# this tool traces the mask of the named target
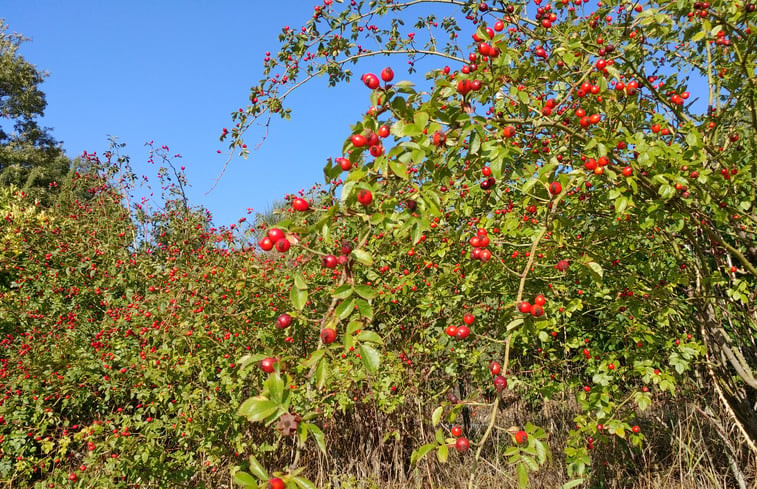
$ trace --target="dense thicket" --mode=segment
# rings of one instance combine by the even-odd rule
[[[289,197],[275,219],[217,229],[172,186],[161,209],[150,210],[132,198],[134,177],[115,152],[106,163],[90,158],[64,185],[56,205],[45,210],[14,188],[0,198],[5,224],[0,235],[0,326],[3,332],[1,474],[12,484],[177,487],[302,487],[338,485],[511,487],[515,485],[614,487],[746,487],[754,476],[757,253],[755,199],[757,124],[752,6],[731,3],[659,4],[562,2],[555,5],[466,2],[326,2],[301,30],[283,30],[281,52],[268,57],[266,77],[253,91],[249,109],[234,113],[239,126],[223,136],[244,153],[243,133],[262,118],[287,113],[282,98],[307,77],[328,74],[335,83],[347,77],[347,61],[377,53],[435,53],[447,61],[428,73],[428,90],[395,79],[391,69],[361,77],[370,95],[370,109],[346,132],[340,155],[327,163],[323,191]],[[455,7],[455,18],[423,17],[413,28],[400,22],[422,3]],[[705,111],[690,103],[700,92],[708,97]],[[379,44],[375,50],[362,44],[367,36]],[[452,40],[440,48],[440,32]]]

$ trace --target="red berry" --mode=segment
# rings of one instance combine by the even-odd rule
[[[268,237],[265,237],[259,241],[259,245],[263,251],[269,251],[273,248],[274,244],[272,240]]]
[[[298,211],[304,211],[308,210],[309,206],[308,202],[304,199],[300,198],[297,198],[293,200],[292,205],[293,208]]]
[[[470,444],[468,439],[462,436],[458,438],[457,439],[455,443],[456,449],[461,453],[465,453],[469,450]]]
[[[491,361],[489,365],[489,369],[491,374],[494,375],[499,375],[501,371],[501,367],[499,363],[495,361]]]
[[[276,359],[269,357],[262,360],[261,359],[260,366],[261,370],[262,370],[266,373],[271,373],[274,371],[275,367]]]
[[[380,85],[380,82],[378,78],[375,74],[369,73],[364,75],[363,76],[363,81],[365,85],[369,88],[373,90],[377,89]]]
[[[359,203],[360,203],[364,206],[368,206],[372,202],[373,198],[371,191],[366,189],[361,189],[358,193],[357,199]]]
[[[468,326],[462,325],[457,328],[457,331],[455,337],[458,339],[464,339],[468,337],[470,333],[470,329]]]
[[[282,253],[286,252],[290,248],[291,244],[288,239],[281,239],[276,242],[275,246],[277,250],[278,251]]]
[[[325,344],[329,344],[334,342],[336,338],[336,332],[334,329],[330,328],[325,328],[321,330],[320,336],[322,340]]]
[[[367,139],[362,135],[358,134],[351,136],[351,139],[353,146],[358,147],[362,147],[366,145],[367,141]]]
[[[343,171],[348,171],[352,168],[352,164],[349,159],[341,157],[340,157],[335,160],[339,165]]]
[[[381,79],[385,82],[389,82],[392,81],[394,77],[394,73],[392,69],[389,67],[382,69],[381,75]]]
[[[286,486],[282,479],[278,478],[272,478],[268,481],[267,488],[268,489],[285,489]]]
[[[322,263],[323,267],[333,269],[331,268],[335,268],[338,264],[338,260],[337,257],[331,254],[327,254],[329,255],[325,255],[322,259]]]
[[[287,313],[283,313],[277,318],[276,325],[277,328],[282,329],[286,328],[291,325],[292,321],[292,316]]]
[[[458,82],[457,89],[460,94],[464,95],[471,91],[473,88],[472,84],[470,80],[464,79],[466,80],[461,80]]]
[[[276,228],[272,228],[268,230],[267,235],[274,244],[278,242],[280,240],[284,238],[284,232],[280,229]]]
[[[523,444],[527,442],[528,436],[526,432],[522,430],[516,432],[514,436],[516,443],[521,444]]]

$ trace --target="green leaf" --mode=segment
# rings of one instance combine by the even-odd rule
[[[290,299],[292,303],[296,310],[301,311],[304,307],[307,301],[308,295],[307,290],[304,290],[293,287],[290,292]]]
[[[479,135],[477,132],[473,132],[471,136],[469,147],[469,155],[474,155],[478,154],[481,144],[481,140]]]
[[[264,383],[264,393],[267,394],[270,399],[275,401],[277,400],[282,401],[284,393],[289,391],[285,389],[285,383],[281,376],[276,372],[268,376],[268,377]]]
[[[520,488],[523,489],[527,488],[528,484],[528,469],[524,463],[518,463],[516,470],[518,477],[518,483]]]
[[[327,165],[323,169],[324,176],[327,181],[331,181],[337,177],[341,174],[343,170],[341,168],[338,164],[335,165],[330,159]]]
[[[322,453],[327,456],[325,441],[325,436],[321,429],[317,426],[313,424],[309,424],[308,428]]]
[[[314,483],[305,478],[299,477],[291,477],[291,481],[292,481],[301,489],[317,489]]]
[[[366,265],[373,265],[373,259],[371,255],[367,251],[360,249],[354,249],[351,253],[354,258],[360,263]]]
[[[600,281],[603,279],[604,272],[602,266],[597,263],[593,261],[589,261],[591,262],[586,263],[592,273],[597,280]]]
[[[441,429],[437,429],[435,433],[435,438],[438,444],[441,445],[445,444],[444,434],[443,433]]]
[[[547,451],[543,443],[538,440],[533,440],[533,444],[537,454],[537,458],[540,465],[546,461],[547,455]]]
[[[360,344],[360,352],[361,358],[366,369],[370,374],[375,374],[380,364],[380,353],[375,349],[365,344]]]
[[[345,299],[351,296],[353,291],[351,284],[343,284],[336,288],[332,294],[332,297],[339,299]]]
[[[421,135],[423,130],[415,124],[404,124],[397,129],[401,132],[400,136],[413,138]]]
[[[428,125],[429,119],[429,114],[425,112],[419,111],[414,114],[414,124],[422,129]]]
[[[409,178],[407,170],[407,166],[399,161],[394,159],[389,159],[389,166],[393,173],[397,176],[405,180]]]
[[[345,351],[351,351],[354,345],[354,339],[353,335],[349,334],[345,334],[342,341],[343,347]]]
[[[326,351],[327,350],[322,349],[318,350],[314,350],[310,357],[302,362],[306,368],[312,368],[316,363],[322,359]]]
[[[325,385],[328,378],[329,371],[328,370],[328,363],[325,358],[321,358],[317,365],[315,372],[316,387],[321,390]]]
[[[518,90],[517,93],[517,97],[521,103],[526,104],[528,104],[529,100],[529,97],[527,92],[522,90]]]
[[[525,194],[526,194],[531,191],[531,190],[538,181],[538,179],[534,178],[529,178],[524,184],[521,188],[521,192]]]
[[[362,316],[370,320],[374,319],[373,318],[373,309],[370,304],[366,301],[359,298],[356,302],[359,311]]]
[[[363,322],[358,320],[353,320],[348,323],[345,333],[348,334],[352,334],[359,329],[363,328]]]
[[[696,130],[690,130],[686,136],[686,141],[690,148],[691,147],[698,147],[700,143],[701,137],[698,131]]]
[[[276,412],[280,404],[261,396],[257,396],[248,399],[241,404],[238,410],[239,415],[247,418],[251,422],[257,422],[265,420]]]
[[[337,306],[336,311],[337,316],[341,319],[345,319],[353,312],[354,308],[355,302],[354,298],[350,298],[343,301]]]
[[[357,336],[358,341],[370,342],[379,344],[383,343],[382,337],[375,332],[371,331],[361,331]]]
[[[506,329],[508,332],[516,328],[524,323],[524,319],[522,318],[517,318],[508,323]]]
[[[411,239],[413,244],[416,245],[420,242],[421,237],[423,233],[423,231],[419,223],[417,222],[412,226],[411,233]]]
[[[639,394],[636,399],[637,407],[638,405],[639,410],[643,411],[647,409],[651,404],[652,402],[651,397],[649,394],[639,393]]]
[[[248,461],[249,459],[249,467],[252,474],[260,479],[264,480],[270,478],[267,472],[255,457],[254,455],[250,455]]]
[[[624,212],[628,205],[629,201],[627,197],[623,196],[621,196],[615,200],[615,210],[617,215],[620,215]]]
[[[437,217],[441,217],[441,212],[439,208],[440,203],[436,194],[432,192],[427,192],[421,195],[425,203],[428,210],[433,216]]]
[[[356,183],[355,181],[347,181],[342,188],[341,199],[342,202],[346,202],[347,200],[350,196],[352,192],[352,190]]]
[[[446,463],[447,459],[448,459],[449,449],[447,445],[446,444],[438,447],[437,452],[437,458],[440,463]]]
[[[298,275],[294,275],[294,284],[297,289],[303,290],[307,290],[309,288],[308,287],[302,276]]]
[[[532,458],[528,456],[522,456],[522,462],[526,464],[530,470],[534,472],[538,471],[539,467],[536,461]]]
[[[245,472],[241,471],[234,474],[234,482],[243,486],[244,487],[248,487],[257,488],[258,482],[253,476]]]
[[[584,479],[574,479],[566,483],[561,486],[561,489],[571,489],[576,487],[584,483]]]
[[[662,199],[666,201],[673,197],[675,194],[675,189],[674,187],[670,185],[664,184],[663,186],[662,184],[658,190],[658,193]]]
[[[370,286],[366,285],[356,285],[354,291],[361,297],[367,300],[371,300],[375,298],[378,294],[374,288]]]
[[[444,407],[440,406],[433,411],[432,416],[432,426],[436,427],[439,423],[443,414],[443,408]]]
[[[411,465],[414,465],[432,450],[436,448],[436,444],[429,443],[422,446],[412,452],[410,462],[411,460]]]

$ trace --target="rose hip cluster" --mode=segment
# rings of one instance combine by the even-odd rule
[[[530,314],[535,317],[540,317],[544,315],[544,311],[543,307],[546,301],[544,295],[540,294],[534,298],[533,305],[526,301],[521,302],[518,307],[519,311],[524,314]]]
[[[487,262],[491,259],[491,252],[487,248],[490,241],[486,229],[478,228],[476,236],[472,237],[469,242],[474,249],[471,254],[471,258]]]
[[[265,251],[269,251],[275,247],[277,251],[283,253],[289,250],[291,243],[285,236],[284,232],[278,228],[272,228],[267,231],[267,236],[259,241],[259,246]]]

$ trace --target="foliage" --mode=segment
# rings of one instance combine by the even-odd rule
[[[351,382],[332,373],[353,355],[352,376],[369,382],[370,400],[384,406],[392,395],[386,378],[398,371],[397,352],[413,352],[415,368],[406,368],[402,377],[410,382],[391,392],[436,400],[464,379],[467,403],[490,403],[492,421],[474,444],[470,486],[496,420],[500,396],[493,392],[488,365],[500,362],[509,387],[537,402],[571,392],[583,408],[566,451],[569,476],[586,477],[596,441],[616,437],[638,447],[645,438],[633,419],[652,402],[651,390],[679,397],[699,370],[736,423],[741,435],[755,452],[755,303],[756,254],[754,192],[757,111],[755,103],[752,5],[601,2],[584,16],[585,2],[541,5],[441,2],[459,9],[455,18],[420,17],[413,30],[404,27],[411,9],[424,2],[356,1],[338,4],[326,1],[301,30],[284,28],[281,51],[266,58],[266,77],[252,90],[250,107],[233,115],[238,127],[221,137],[245,155],[244,133],[255,123],[278,114],[287,118],[286,97],[308,79],[325,74],[333,84],[353,76],[347,66],[361,57],[401,53],[444,57],[458,68],[441,66],[427,73],[430,88],[418,91],[411,82],[393,82],[391,73],[363,74],[362,81],[371,91],[371,106],[346,139],[341,157],[323,168],[335,204],[279,225],[299,238],[304,256],[327,256],[346,239],[354,244],[348,260],[334,271],[330,294],[306,295],[313,288],[329,290],[322,281],[293,283],[292,306],[297,321],[310,326],[307,375],[292,380],[339,393]],[[436,441],[422,446],[413,461],[433,448],[445,460],[450,441],[437,431]],[[300,413],[323,409],[324,400],[318,396],[295,403]],[[470,334],[455,334],[466,310],[476,318]],[[326,347],[315,334],[326,327],[338,331],[338,340]],[[539,466],[515,458],[521,483]],[[541,294],[547,303],[536,312],[519,306]],[[355,331],[371,334],[367,347],[384,355],[367,355]],[[705,87],[706,101],[690,100],[690,87]],[[457,31],[475,38],[473,46],[458,46]],[[384,15],[390,19],[382,27],[372,23]],[[269,424],[281,413],[270,406]],[[443,47],[437,41],[446,35],[452,42]]]
[[[46,103],[45,96],[39,87],[46,75],[18,54],[19,47],[25,39],[20,35],[13,33],[7,33],[7,25],[0,18],[0,182],[4,185],[14,184],[28,189],[53,187],[63,180],[70,166],[70,162],[63,153],[59,144],[49,133],[47,128],[40,127],[36,119],[44,114]]]

